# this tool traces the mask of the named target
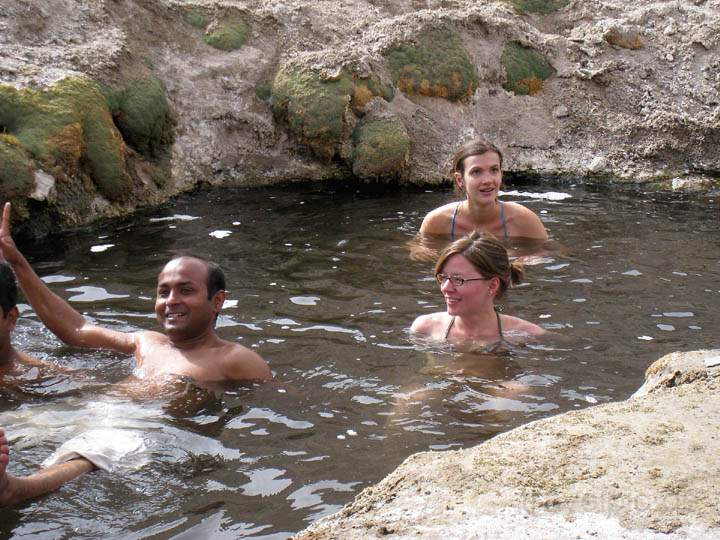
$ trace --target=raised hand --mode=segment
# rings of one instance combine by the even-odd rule
[[[3,210],[2,220],[0,224],[0,261],[6,260],[12,264],[19,261],[22,257],[22,256],[18,250],[11,235],[11,203],[6,201]]]

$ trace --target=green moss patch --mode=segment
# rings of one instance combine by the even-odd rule
[[[0,127],[6,132],[14,136],[31,157],[38,161],[56,177],[61,178],[81,170],[86,171],[104,196],[112,200],[123,200],[129,193],[132,181],[126,171],[125,158],[125,146],[120,134],[116,128],[104,97],[97,85],[87,78],[67,78],[45,91],[24,90],[18,91],[8,86],[0,86]]]
[[[338,79],[332,80],[323,79],[317,72],[301,69],[283,68],[277,74],[272,84],[273,104],[273,112],[276,118],[286,122],[291,132],[302,142],[307,144],[318,157],[331,158],[335,155],[344,131],[344,119],[354,88],[352,79],[345,71]]]
[[[209,22],[209,19],[207,15],[202,9],[194,8],[184,14],[184,19],[187,23],[196,28],[202,29],[206,28]]]
[[[547,14],[555,12],[567,6],[570,2],[570,0],[510,0],[510,2],[519,13],[532,13]]]
[[[358,124],[353,134],[354,147],[352,169],[354,174],[360,178],[368,180],[397,177],[407,166],[410,154],[410,139],[403,123],[397,119],[372,119]]]
[[[392,85],[386,84],[374,77],[359,77],[355,79],[352,101],[353,108],[359,112],[375,97],[381,97],[388,102],[392,101],[394,94],[394,89]]]
[[[155,78],[148,78],[134,81],[121,90],[106,90],[105,94],[114,119],[126,142],[133,148],[147,157],[154,158],[164,157],[173,141],[173,128],[170,107],[167,100],[165,89],[159,80]]]
[[[270,99],[272,95],[272,85],[265,83],[261,83],[255,86],[255,91],[256,97],[262,101],[266,101]]]
[[[209,45],[217,49],[225,51],[231,51],[239,49],[246,43],[250,29],[246,23],[240,21],[232,24],[221,24],[212,30],[204,36],[204,41]]]
[[[4,201],[29,194],[34,186],[34,169],[32,161],[27,153],[17,138],[8,135],[0,134],[0,199]]]
[[[405,93],[446,98],[451,101],[456,101],[473,95],[479,83],[477,71],[458,34],[453,31],[442,29],[428,31],[419,36],[414,43],[406,43],[394,46],[384,53],[396,85]]]
[[[503,86],[506,90],[511,91],[517,95],[535,95],[542,91],[545,80],[556,72],[542,54],[531,48],[525,47],[515,42],[510,42],[505,45],[501,57],[501,63],[506,70],[507,81]]]

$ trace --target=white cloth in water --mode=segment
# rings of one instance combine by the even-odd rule
[[[87,431],[69,440],[63,444],[49,457],[43,463],[44,467],[82,457],[93,463],[97,467],[109,472],[117,472],[121,470],[137,469],[147,464],[149,460],[146,442],[141,432],[134,430],[106,428]]]

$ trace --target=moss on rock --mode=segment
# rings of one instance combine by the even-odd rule
[[[164,87],[158,79],[154,78],[135,80],[123,89],[114,91],[106,91],[106,97],[116,123],[126,142],[133,148],[147,157],[156,158],[164,156],[173,141],[173,134],[171,113]]]
[[[273,104],[273,112],[276,118],[286,121],[291,133],[304,143],[308,145],[317,156],[329,159],[336,154],[345,129],[345,117],[354,88],[351,76],[344,71],[337,79],[331,80],[325,79],[316,72],[302,69],[282,68],[277,74],[272,84]]]
[[[407,166],[410,154],[410,139],[403,123],[398,119],[372,119],[359,123],[353,134],[354,148],[352,158],[352,166],[353,174],[364,180],[370,180],[386,178],[394,178],[400,175]]]
[[[260,83],[256,85],[255,90],[256,97],[261,100],[266,101],[270,99],[272,95],[272,85],[267,83]]]
[[[20,142],[16,137],[4,134],[0,134],[0,199],[4,201],[29,194],[34,186],[34,174],[32,161]]]
[[[31,156],[42,163],[55,176],[60,178],[86,168],[97,187],[98,191],[111,200],[124,200],[129,193],[131,181],[126,169],[125,158],[125,146],[121,136],[114,124],[104,97],[95,83],[85,78],[67,78],[45,91],[24,90],[20,91],[8,86],[0,86],[0,127],[15,137]]]
[[[371,77],[359,77],[355,79],[352,101],[353,110],[359,111],[367,105],[370,101],[376,97],[381,97],[388,102],[392,101],[394,94],[394,89],[392,85],[386,84],[372,75]]]
[[[192,26],[196,28],[202,29],[206,28],[209,22],[208,15],[201,9],[197,8],[193,8],[186,12],[183,17],[185,21]]]
[[[476,68],[457,33],[446,29],[434,29],[425,32],[419,36],[414,43],[403,43],[392,47],[384,53],[396,84],[404,93],[446,98],[451,101],[456,101],[473,95],[479,83]]]
[[[507,81],[503,86],[506,90],[511,91],[517,95],[535,95],[542,91],[545,80],[556,72],[542,54],[532,49],[515,42],[510,42],[505,45],[501,57],[501,63],[506,71]]]
[[[555,12],[567,6],[570,2],[570,0],[509,0],[518,13],[532,13],[547,14]]]
[[[226,23],[220,24],[210,30],[204,37],[205,43],[217,49],[225,51],[231,51],[239,49],[246,43],[250,29],[248,25],[242,21],[238,21],[231,23]]]

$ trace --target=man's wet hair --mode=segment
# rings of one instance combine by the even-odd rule
[[[209,260],[204,257],[191,253],[182,252],[173,255],[169,262],[181,258],[193,258],[201,261],[205,263],[208,272],[207,279],[208,300],[211,300],[218,291],[226,289],[226,282],[224,273],[218,264]]]
[[[17,305],[18,289],[16,279],[13,271],[9,265],[4,262],[0,262],[0,306],[3,312],[3,318],[7,318],[9,311]]]

